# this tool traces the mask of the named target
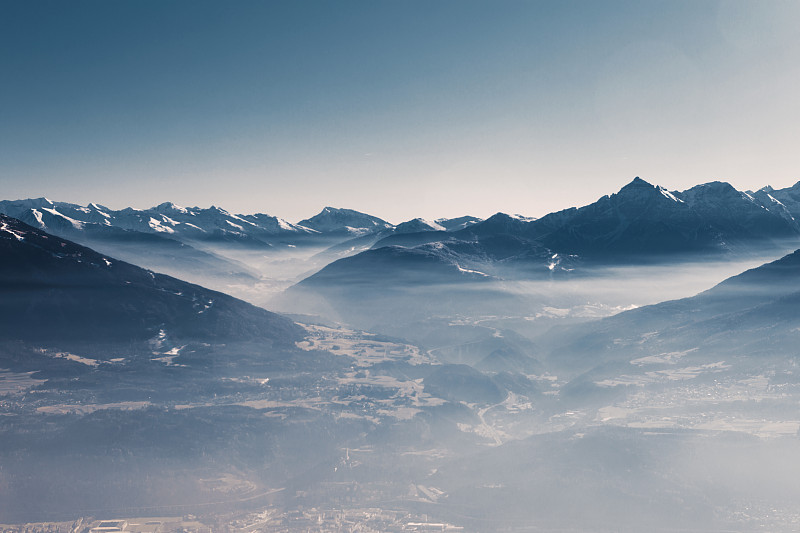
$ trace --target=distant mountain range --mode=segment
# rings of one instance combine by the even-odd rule
[[[419,231],[399,232],[400,226],[371,245],[372,250],[345,261],[333,263],[303,283],[307,285],[319,284],[323,279],[336,279],[340,282],[363,280],[379,255],[392,256],[403,271],[402,280],[411,277],[408,266],[414,257],[425,256],[432,258],[426,264],[439,263],[438,269],[448,268],[453,274],[451,282],[472,278],[475,271],[498,277],[542,277],[574,271],[578,265],[625,264],[644,262],[682,260],[687,257],[716,256],[772,247],[786,241],[800,241],[800,199],[800,184],[780,191],[765,188],[755,193],[738,191],[725,182],[712,182],[679,192],[652,185],[637,177],[615,194],[601,198],[593,204],[552,213],[539,219],[532,219],[500,213],[455,231],[445,231],[441,228],[419,226]],[[398,272],[388,269],[372,274],[388,282],[398,278]],[[422,282],[429,278],[428,272],[420,272],[415,281]],[[379,251],[391,246],[397,249]]]
[[[469,216],[431,221],[416,218],[395,226],[375,216],[348,209],[326,207],[318,214],[295,224],[266,214],[235,215],[220,208],[184,208],[168,202],[143,211],[130,208],[115,211],[96,204],[85,206],[51,201],[43,198],[0,202],[0,211],[35,227],[142,266],[226,290],[255,285],[264,273],[242,263],[232,249],[276,252],[309,246],[316,255],[299,265],[282,286],[292,283],[291,278],[305,271],[299,290],[320,295],[338,309],[354,305],[353,298],[385,297],[386,290],[504,280],[546,279],[590,273],[592,267],[736,257],[763,251],[794,249],[800,238],[800,184],[780,191],[767,187],[755,192],[741,192],[724,182],[712,182],[681,191],[669,191],[637,177],[615,194],[602,197],[590,205],[555,212],[538,219],[499,213],[485,220]]]
[[[283,243],[298,244],[318,241],[324,237],[340,240],[372,234],[398,233],[434,230],[458,229],[480,220],[473,217],[463,217],[456,219],[443,219],[431,223],[417,219],[395,226],[379,218],[353,210],[325,207],[319,214],[295,224],[268,214],[234,214],[215,206],[209,208],[183,207],[167,202],[145,210],[127,208],[116,211],[94,203],[84,206],[62,202],[54,202],[44,198],[0,201],[0,213],[16,218],[34,227],[57,234],[86,235],[95,238],[118,238],[122,231],[162,236],[185,242],[223,242],[268,247]]]
[[[317,270],[329,262],[367,249],[383,238],[398,233],[460,229],[480,220],[473,217],[442,219],[430,223],[417,219],[395,226],[379,218],[353,210],[326,207],[318,214],[297,224],[266,214],[233,214],[221,208],[182,207],[169,202],[144,210],[129,208],[116,211],[94,203],[85,206],[38,198],[34,199],[0,201],[0,212],[43,230],[146,268],[227,290],[256,283],[264,273],[239,261],[237,253],[264,251],[268,254],[305,248],[323,252],[298,271]]]
[[[714,253],[734,250],[738,247],[755,245],[777,239],[796,238],[800,233],[800,226],[785,205],[767,198],[760,200],[752,194],[738,191],[727,183],[715,182],[699,185],[682,192],[671,192],[636,178],[616,194],[603,198],[588,206],[554,213],[527,225],[524,234],[563,254],[576,254],[596,259],[640,258],[685,253]]]
[[[128,208],[116,211],[94,203],[84,206],[61,202],[53,202],[45,198],[0,202],[0,212],[21,220],[37,228],[60,234],[86,234],[94,237],[119,235],[119,230],[148,234],[154,234],[171,237],[178,240],[238,242],[248,244],[270,245],[275,239],[285,235],[311,235],[319,233],[317,230],[290,223],[277,217],[262,214],[246,215],[234,215],[218,207],[202,208],[186,208],[167,202],[146,210]]]
[[[421,231],[400,232],[403,226],[344,242],[332,248],[347,256],[336,260],[332,253],[329,264],[289,289],[275,308],[299,311],[321,304],[336,310],[340,319],[363,328],[391,332],[391,322],[418,319],[420,315],[445,316],[475,308],[475,291],[481,291],[485,314],[522,314],[533,305],[519,293],[505,289],[504,284],[525,281],[569,279],[593,275],[606,267],[671,264],[712,260],[740,260],[768,255],[775,257],[800,247],[800,202],[792,200],[800,185],[781,191],[739,192],[728,183],[712,182],[683,191],[669,191],[636,178],[618,192],[584,207],[562,210],[537,219],[499,213],[483,221],[470,220],[467,226],[447,232],[445,223],[437,222],[438,227],[418,221],[412,224]]]

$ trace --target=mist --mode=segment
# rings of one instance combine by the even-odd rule
[[[262,245],[209,241],[175,243],[97,242],[98,253],[6,220],[6,249],[2,379],[0,518],[11,523],[45,522],[84,532],[104,519],[123,519],[141,526],[154,516],[173,529],[292,531],[371,528],[379,532],[420,527],[461,528],[465,531],[702,531],[795,530],[800,511],[793,467],[800,455],[796,399],[800,393],[797,312],[800,255],[754,249],[747,254],[673,255],[669,259],[611,264],[541,253],[505,260],[480,255],[472,244],[370,250],[366,261],[350,240]]]

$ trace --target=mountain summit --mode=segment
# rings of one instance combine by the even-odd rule
[[[391,224],[377,217],[353,210],[329,207],[325,207],[320,213],[308,219],[300,221],[299,225],[324,233],[335,233],[350,234],[355,236],[378,232],[393,227]]]

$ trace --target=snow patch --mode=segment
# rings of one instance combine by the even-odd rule
[[[173,210],[183,214],[187,214],[188,210],[184,207],[175,204],[170,202],[169,207]]]
[[[51,352],[45,349],[37,349],[38,352],[49,357],[61,359],[65,359],[71,361],[86,365],[87,366],[96,367],[100,365],[100,361],[93,359],[83,357],[73,354],[66,352]]]
[[[4,231],[10,234],[14,237],[19,241],[25,240],[23,234],[16,232],[8,227],[7,223],[3,222],[0,226],[0,231]]]
[[[785,205],[781,202],[773,197],[772,195],[768,194],[767,195],[767,196],[772,202],[785,207]]]
[[[111,215],[103,211],[102,210],[100,206],[94,203],[90,203],[89,206],[90,208],[94,209],[97,213],[106,218],[111,218]]]
[[[276,218],[277,222],[280,228],[287,231],[298,231],[293,226],[286,221],[280,218]]]
[[[38,210],[36,209],[32,209],[32,213],[34,217],[35,218],[42,229],[46,228],[45,222],[44,224],[42,213]]]
[[[158,220],[152,217],[151,216],[148,224],[151,228],[157,232],[174,233],[174,229],[173,228],[162,225],[161,221]]]
[[[163,346],[166,341],[167,337],[166,331],[164,329],[160,329],[158,333],[151,339],[150,339],[149,343],[154,350],[158,350]]]
[[[368,228],[357,228],[349,226],[345,226],[345,230],[349,233],[356,236],[361,236],[366,234],[370,232]]]
[[[175,366],[184,367],[187,365],[183,365],[174,363],[174,359],[180,355],[181,350],[185,348],[185,345],[178,347],[174,347],[167,351],[162,353],[160,357],[154,357],[150,360],[163,363],[167,366]]]
[[[681,203],[684,203],[684,201],[680,199],[675,196],[670,192],[664,188],[660,186],[659,185],[658,189],[661,194],[667,198],[673,201]]]
[[[436,231],[446,231],[446,228],[434,221],[430,221],[422,218],[418,218],[414,220],[418,220],[421,224],[426,226]]]
[[[76,229],[80,230],[84,228],[85,223],[71,218],[59,212],[55,209],[47,208],[41,208],[45,211],[55,216],[61,217],[69,222]]]
[[[232,214],[222,211],[224,210],[219,210],[226,214],[230,217],[243,223],[245,223],[255,227],[258,227],[258,225],[252,222],[240,217],[240,216]]]
[[[462,273],[475,274],[485,277],[491,277],[487,274],[479,271],[462,268],[459,264],[455,264],[456,268]]]

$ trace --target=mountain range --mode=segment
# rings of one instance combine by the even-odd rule
[[[303,274],[316,271],[335,259],[352,255],[370,247],[386,236],[410,231],[419,232],[431,225],[430,229],[460,228],[480,220],[470,216],[427,223],[415,220],[395,226],[376,217],[353,210],[325,207],[319,214],[295,224],[268,214],[233,214],[219,207],[182,207],[168,201],[146,210],[130,208],[115,210],[93,203],[86,206],[38,198],[34,199],[0,201],[0,212],[47,232],[83,244],[101,252],[149,269],[236,294],[259,304],[274,290],[302,279]],[[281,266],[265,265],[264,258]]]
[[[595,265],[679,260],[683,255],[692,258],[750,251],[800,239],[800,201],[792,199],[800,196],[800,183],[791,188],[776,191],[766,187],[755,193],[741,192],[724,182],[711,182],[679,192],[652,185],[637,177],[618,192],[584,207],[555,212],[538,219],[531,219],[499,213],[484,221],[477,221],[462,229],[446,232],[429,227],[400,235],[394,234],[374,242],[373,249],[395,246],[403,248],[390,252],[395,255],[426,253],[455,271],[476,270],[500,277],[514,276],[514,268],[525,267],[524,276],[542,276],[575,271],[576,264]],[[350,271],[353,279],[363,279],[365,269],[360,268],[359,261],[372,262],[372,255],[365,254],[356,260],[330,265],[316,276],[331,276],[334,271],[337,279],[345,278]],[[389,282],[397,273],[384,270],[383,278]],[[465,276],[453,275],[453,282]],[[424,281],[425,276],[422,272],[418,280]]]
[[[428,222],[416,219],[395,226],[377,217],[349,209],[326,207],[318,214],[295,224],[280,218],[262,213],[237,215],[215,206],[208,208],[182,207],[168,201],[145,210],[130,208],[115,210],[94,203],[84,206],[63,202],[53,202],[45,198],[0,201],[0,212],[54,234],[107,239],[121,236],[121,231],[167,237],[183,242],[210,242],[231,243],[268,248],[282,244],[299,245],[324,241],[339,241],[371,234],[402,233],[432,230],[455,230],[480,220],[473,217],[465,217]]]
[[[770,514],[796,500],[796,402],[800,389],[796,373],[800,294],[800,250],[734,276],[693,296],[628,310],[606,318],[569,323],[570,308],[547,307],[543,292],[522,293],[523,281],[541,279],[556,293],[572,291],[576,277],[605,291],[626,274],[666,263],[662,276],[678,275],[687,264],[709,257],[724,260],[764,249],[798,248],[796,188],[742,193],[719,181],[673,193],[638,180],[588,206],[533,219],[499,214],[488,219],[414,220],[395,226],[356,212],[328,210],[285,231],[302,239],[322,239],[312,253],[346,254],[284,294],[288,300],[320,295],[342,316],[385,325],[394,337],[334,326],[331,316],[287,318],[216,291],[149,270],[43,230],[41,226],[81,236],[111,232],[160,250],[189,248],[237,267],[234,257],[215,253],[232,247],[274,251],[278,243],[214,233],[212,220],[259,224],[258,217],[199,211],[163,204],[159,208],[174,224],[152,215],[120,215],[95,205],[71,211],[57,203],[17,205],[34,225],[0,214],[0,380],[2,393],[0,516],[38,517],[44,507],[68,515],[78,509],[117,509],[121,500],[137,506],[182,505],[184,510],[243,509],[270,493],[270,509],[371,508],[385,503],[486,531],[526,527],[618,530],[619,517],[632,517],[629,530],[737,529],[743,512],[756,513],[753,497],[767,495]],[[559,325],[534,336],[518,325],[552,318]],[[628,266],[601,279],[591,271],[611,264]],[[154,228],[168,223],[174,233]]]
[[[520,282],[590,278],[611,268],[703,263],[713,261],[742,261],[748,258],[778,256],[800,246],[800,202],[790,200],[800,185],[779,192],[766,188],[755,193],[741,192],[724,182],[712,182],[681,191],[669,191],[636,178],[616,193],[583,207],[563,210],[535,219],[501,213],[450,232],[429,225],[414,232],[384,232],[361,238],[361,251],[349,248],[350,256],[336,260],[294,285],[276,305],[298,311],[324,303],[338,312],[340,318],[368,329],[396,322],[419,320],[422,314],[446,316],[474,308],[474,294],[481,293],[485,314],[521,314],[541,303],[541,295],[525,298],[511,285]]]

